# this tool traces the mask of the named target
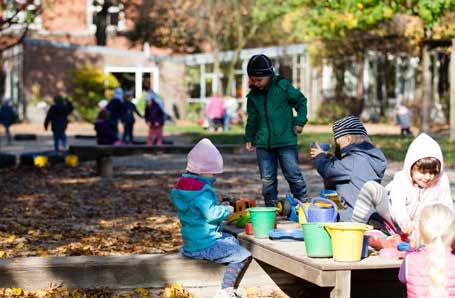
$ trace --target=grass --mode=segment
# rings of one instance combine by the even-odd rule
[[[229,132],[215,133],[211,133],[199,126],[193,126],[176,126],[167,128],[167,133],[177,133],[186,135],[190,137],[194,143],[205,137],[210,138],[215,144],[244,144],[243,134],[245,130],[241,127],[235,125]],[[377,147],[381,149],[389,161],[403,161],[405,157],[407,149],[413,138],[402,138],[398,135],[370,135],[371,140]],[[332,137],[332,133],[317,133],[305,131],[299,138],[299,150],[308,153],[311,142],[329,143],[333,143]],[[447,137],[439,137],[437,140],[443,151],[445,165],[451,167],[455,167],[455,142],[449,142]]]

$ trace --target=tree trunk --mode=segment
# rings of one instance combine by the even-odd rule
[[[365,98],[364,89],[364,55],[362,54],[357,57],[356,74],[356,92],[357,104],[355,108],[355,115],[359,115],[362,113],[364,105],[364,96]]]
[[[336,81],[335,92],[335,100],[339,101],[344,99],[344,91],[343,93],[344,85],[345,64],[343,60],[339,61],[336,61],[333,63],[334,67],[334,73]]]
[[[234,55],[233,60],[229,62],[228,70],[227,74],[228,78],[226,93],[228,95],[232,96],[236,96],[236,90],[234,89],[235,83],[235,73],[237,62],[239,61],[240,53],[242,49],[243,48],[238,48],[234,50]]]
[[[215,74],[213,79],[211,83],[215,85],[215,89],[212,85],[212,90],[214,90],[214,92],[220,94],[221,96],[223,92],[222,89],[221,76],[220,57],[220,51],[218,47],[214,45],[213,54],[214,60],[213,69],[213,73]]]
[[[387,65],[388,63],[387,52],[383,52],[383,62],[379,69],[381,69],[380,74],[381,83],[379,87],[381,104],[381,116],[385,116],[386,115],[386,111],[388,107],[388,103],[387,82]]]
[[[429,125],[431,97],[432,90],[432,86],[430,64],[430,54],[427,46],[424,44],[422,55],[422,63],[423,85],[423,92],[421,110],[421,131],[427,133],[430,131],[430,125]]]
[[[452,47],[450,59],[450,69],[449,73],[450,77],[450,141],[455,141],[455,39],[452,39]]]

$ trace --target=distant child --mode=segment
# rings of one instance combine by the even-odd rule
[[[109,118],[109,112],[105,109],[101,109],[96,120],[95,125],[96,137],[98,145],[111,145],[115,144],[118,140],[117,134],[113,124]]]
[[[120,87],[116,87],[118,88],[114,89],[113,96],[109,101],[106,107],[106,108],[109,112],[110,117],[109,120],[112,124],[116,132],[116,133],[118,137],[118,122],[122,119],[125,112],[124,106],[123,105],[123,101],[124,93],[122,88]]]
[[[132,91],[127,91],[129,92],[125,92],[125,97],[123,102],[124,110],[124,114],[122,120],[124,127],[123,135],[122,140],[125,143],[133,143],[134,139],[134,128],[135,118],[134,113],[140,117],[142,118],[142,116],[137,109],[136,105],[132,102]]]
[[[171,192],[171,196],[181,223],[181,231],[184,244],[181,251],[183,255],[191,258],[207,260],[222,264],[227,264],[221,286],[216,297],[239,297],[234,287],[236,286],[249,263],[251,254],[239,244],[236,238],[230,234],[222,233],[222,221],[226,219],[234,208],[228,206],[220,205],[216,192],[212,185],[215,180],[212,176],[223,172],[223,159],[216,147],[207,139],[202,139],[189,153],[187,157],[187,170],[178,181],[176,186]]]
[[[145,110],[145,114],[144,118],[149,128],[147,143],[148,145],[152,145],[156,143],[156,145],[162,145],[163,141],[163,129],[165,118],[165,114],[163,110],[159,104],[155,100],[151,98],[146,99],[147,104]]]
[[[66,129],[68,124],[68,117],[73,110],[72,104],[61,96],[59,95],[54,97],[54,104],[50,108],[46,116],[44,124],[45,130],[47,130],[50,122],[53,135],[54,143],[54,148],[57,153],[60,149],[60,144],[62,145],[62,149],[65,150],[67,145]]]
[[[9,143],[11,143],[12,139],[10,131],[10,126],[15,123],[17,119],[17,115],[10,103],[10,101],[6,99],[4,99],[0,108],[0,123],[4,126],[8,144]]]
[[[353,209],[356,204],[357,197],[360,190],[365,183],[369,181],[381,182],[387,165],[386,159],[382,152],[371,143],[368,137],[366,130],[358,118],[353,116],[349,116],[336,121],[333,125],[334,140],[336,145],[336,152],[334,157],[322,150],[318,143],[310,152],[315,167],[324,180],[326,188],[336,190],[344,209],[340,211],[340,221],[350,221]]]
[[[223,121],[225,114],[225,109],[224,102],[220,95],[218,94],[214,94],[208,101],[206,106],[205,109],[205,113],[207,118],[209,122],[209,129],[212,130],[216,130],[219,125],[220,127],[223,123]]]
[[[410,129],[412,118],[412,112],[405,105],[401,104],[400,104],[397,109],[396,120],[401,130],[401,136],[413,135]]]
[[[443,157],[441,149],[438,143],[426,134],[422,133],[409,146],[404,162],[403,169],[395,174],[393,180],[385,187],[382,186],[375,182],[369,182],[364,185],[358,197],[357,203],[354,209],[352,220],[358,222],[367,222],[370,216],[373,212],[377,212],[387,223],[399,233],[409,234],[414,243],[418,243],[419,239],[418,227],[421,213],[424,207],[438,203],[445,204],[451,211],[453,208],[453,203],[450,191],[450,183],[447,175],[443,170]]]
[[[451,251],[451,247],[453,243],[455,226],[454,214],[452,210],[446,206],[439,204],[429,205],[422,210],[419,226],[419,229],[422,241],[425,247],[415,252],[408,254],[400,267],[399,278],[401,282],[406,284],[407,292],[407,297],[430,297],[434,298],[455,297],[455,256]]]

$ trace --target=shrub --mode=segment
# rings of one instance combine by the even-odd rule
[[[316,119],[311,119],[311,124],[328,124],[332,123],[336,120],[344,117],[350,115],[354,115],[358,116],[362,109],[361,104],[354,98],[348,97],[336,99],[332,98],[328,98],[324,99],[318,108],[316,114]]]
[[[84,120],[92,122],[96,119],[98,108],[97,104],[101,99],[106,98],[106,92],[109,92],[120,85],[118,81],[112,74],[105,74],[100,69],[93,66],[86,66],[75,71],[73,81],[74,87],[74,92],[72,97],[75,108],[80,115]]]

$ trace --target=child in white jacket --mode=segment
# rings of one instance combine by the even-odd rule
[[[443,170],[443,158],[441,149],[439,145],[436,141],[426,134],[422,133],[409,146],[404,162],[403,169],[395,174],[393,179],[385,188],[377,183],[372,181],[365,183],[360,192],[353,211],[352,220],[358,222],[367,222],[375,211],[390,225],[400,233],[408,234],[414,245],[418,245],[420,241],[419,238],[418,225],[421,212],[424,207],[438,203],[445,205],[453,211],[453,203],[450,192],[450,186],[448,176]]]

